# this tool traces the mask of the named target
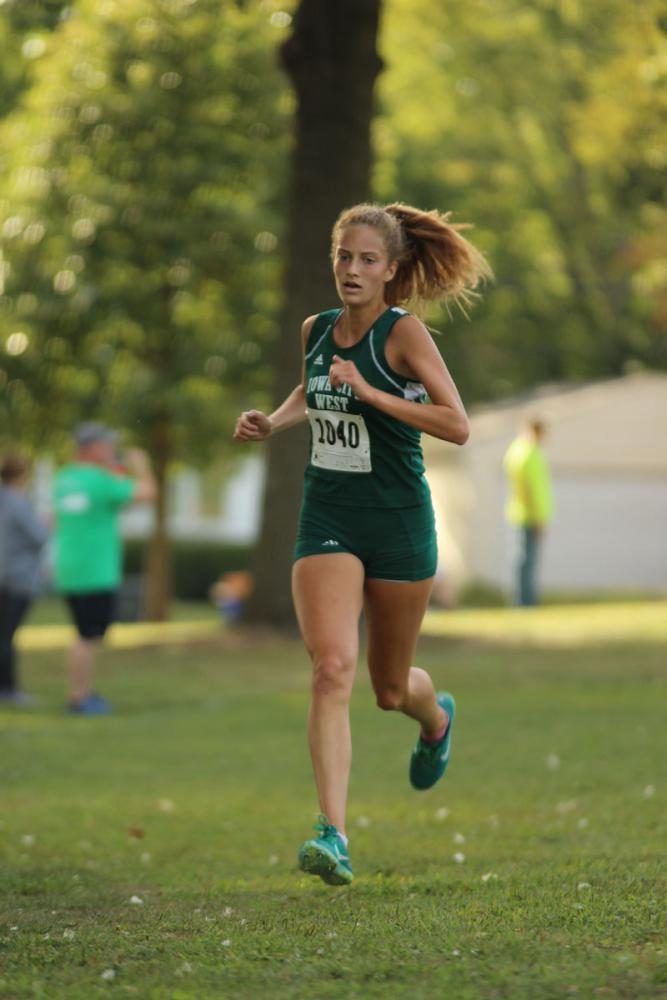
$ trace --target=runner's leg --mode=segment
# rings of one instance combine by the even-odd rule
[[[308,724],[308,739],[321,810],[338,830],[344,834],[347,793],[351,760],[351,739],[349,719],[349,705],[358,655],[358,627],[363,601],[364,568],[356,557],[346,552],[303,557],[294,564],[292,582],[296,612],[303,639],[313,664],[312,693]]]
[[[448,720],[445,712],[437,703],[433,684],[427,672],[412,665],[416,644],[431,590],[432,579],[410,582],[367,579],[365,586],[365,608],[368,638],[368,666],[378,705],[383,709],[399,711],[420,723],[423,735],[427,738],[439,736]]]

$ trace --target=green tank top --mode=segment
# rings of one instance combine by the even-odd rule
[[[329,310],[318,315],[309,334],[305,356],[306,398],[311,434],[311,452],[305,475],[304,496],[339,505],[373,508],[402,508],[420,505],[431,496],[425,477],[419,431],[357,399],[348,385],[332,388],[328,375],[334,354],[353,362],[368,384],[397,397],[423,402],[426,398],[425,388],[392,370],[385,357],[385,345],[395,322],[408,313],[399,307],[389,307],[357,344],[346,348],[338,346],[334,339],[334,327],[343,309]]]

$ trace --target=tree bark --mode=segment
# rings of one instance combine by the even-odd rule
[[[144,618],[149,621],[167,621],[172,596],[171,555],[167,524],[167,485],[168,469],[172,459],[171,425],[168,416],[160,417],[151,432],[151,445],[150,450],[157,490],[154,530],[150,541],[146,569],[146,592],[144,604]]]
[[[298,95],[288,209],[284,311],[275,354],[275,404],[281,402],[301,379],[300,325],[307,316],[336,305],[329,255],[331,229],[341,209],[369,198],[371,161],[371,131],[374,84],[382,65],[376,49],[381,0],[301,0],[290,36],[281,49],[281,59]],[[294,622],[289,583],[292,552],[304,470],[307,459],[307,430],[301,427],[269,439],[267,446],[267,471],[262,523],[254,566],[255,588],[245,614],[246,621],[276,626],[290,626]]]

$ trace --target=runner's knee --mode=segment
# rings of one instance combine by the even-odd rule
[[[351,689],[354,667],[343,655],[337,652],[330,652],[322,654],[313,657],[313,693],[319,695],[338,693]]]
[[[397,686],[382,686],[376,689],[376,703],[378,707],[384,711],[401,711],[404,707],[406,691],[405,688]]]

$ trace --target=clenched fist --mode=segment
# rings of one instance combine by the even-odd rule
[[[237,441],[260,441],[265,439],[271,434],[272,426],[270,421],[267,415],[260,411],[254,410],[242,412],[236,423],[233,435],[233,439]]]
[[[355,362],[343,359],[335,354],[329,372],[329,381],[333,387],[338,388],[344,384],[349,385],[357,399],[364,401],[368,401],[372,388],[359,372]]]

